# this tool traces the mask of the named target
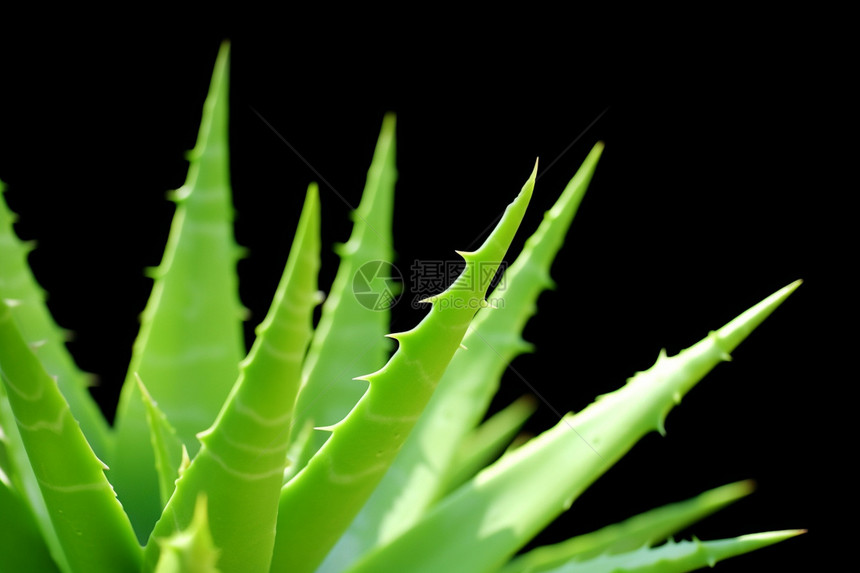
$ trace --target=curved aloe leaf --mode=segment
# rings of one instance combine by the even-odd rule
[[[447,471],[444,484],[439,490],[440,496],[458,487],[467,481],[490,463],[510,445],[523,425],[538,408],[538,402],[533,396],[525,395],[516,400],[492,416],[473,430],[464,438],[451,462],[451,470]]]
[[[389,114],[384,118],[359,208],[353,213],[354,227],[349,241],[337,249],[341,262],[329,296],[323,306],[303,370],[303,385],[297,402],[294,434],[301,435],[299,430],[309,423],[315,427],[332,425],[344,418],[366,390],[366,385],[353,379],[356,375],[377,370],[383,366],[389,353],[390,341],[383,337],[389,330],[390,313],[385,303],[374,308],[359,301],[353,292],[353,282],[359,271],[374,263],[390,263],[393,259],[392,235],[393,195],[397,175],[395,164],[395,115]],[[303,466],[330,436],[324,432],[313,432],[298,466]]]
[[[241,375],[212,428],[200,434],[202,448],[176,483],[175,491],[154,529],[145,552],[145,571],[152,570],[159,558],[160,540],[172,536],[192,522],[197,501],[201,494],[208,498],[209,525],[214,543],[223,553],[217,567],[225,573],[267,573],[270,565],[279,497],[286,462],[293,408],[301,379],[301,366],[311,336],[312,313],[317,301],[317,273],[320,262],[320,219],[317,185],[310,185],[289,258],[269,313],[258,329],[256,342],[241,367]]]
[[[11,482],[7,480],[2,467],[0,467],[0,573],[17,573],[29,571],[44,573],[59,573],[59,569],[53,560],[33,514],[26,501],[12,488]]]
[[[206,101],[197,144],[191,154],[187,182],[174,195],[177,207],[163,261],[155,271],[153,291],[142,317],[141,331],[135,343],[128,375],[122,390],[116,418],[116,446],[110,461],[112,482],[132,520],[139,539],[145,541],[160,512],[158,479],[144,406],[139,396],[135,373],[139,375],[192,456],[200,446],[194,436],[211,425],[238,375],[238,364],[244,352],[235,270],[238,250],[232,239],[232,208],[230,200],[227,136],[227,77],[228,47],[225,43],[219,52],[211,85]]]
[[[179,470],[183,460],[183,450],[184,446],[177,437],[175,431],[162,411],[160,410],[141,380],[138,375],[137,380],[139,387],[139,397],[143,401],[146,412],[146,416],[149,427],[151,444],[154,452],[156,469],[158,476],[161,505],[166,505],[174,490],[175,482],[179,474]]]
[[[78,371],[63,342],[63,334],[53,321],[45,303],[44,294],[32,274],[27,263],[27,256],[33,244],[22,243],[15,234],[12,226],[17,216],[7,208],[3,196],[4,184],[0,181],[0,262],[0,299],[9,305],[18,328],[33,350],[38,351],[45,364],[51,363],[50,371],[58,374],[58,384],[75,405],[84,405],[78,412],[82,429],[91,428],[88,440],[95,448],[101,443],[103,451],[105,443],[99,440],[97,427],[101,422],[107,430],[105,420],[90,419],[91,423],[86,422],[88,409],[84,404],[93,398],[85,391],[84,375]],[[3,470],[34,518],[55,560],[67,570],[68,566],[40,490],[38,482],[29,461],[6,394],[0,383],[0,430],[4,435],[6,462]],[[77,394],[75,385],[84,390]]]
[[[800,285],[799,280],[767,298],[700,342],[671,358],[662,353],[652,368],[635,376],[621,389],[601,397],[578,414],[565,416],[555,427],[502,458],[428,511],[423,519],[405,533],[361,560],[349,573],[408,570],[415,573],[427,573],[439,571],[481,573],[496,570],[535,535],[572,504],[573,500],[617,461],[643,436],[653,430],[662,432],[665,416],[695,384],[720,362],[728,359],[731,351]]]
[[[4,385],[0,382],[0,430],[2,430],[6,454],[4,469],[6,475],[16,492],[26,504],[37,524],[53,559],[64,573],[70,570],[46,505],[16,422]]]
[[[3,197],[4,184],[0,182],[0,282],[0,299],[15,302],[11,307],[13,316],[24,338],[33,348],[47,372],[57,377],[58,386],[65,397],[73,415],[80,424],[89,442],[98,456],[104,458],[108,454],[111,437],[107,422],[89,392],[87,376],[78,369],[65,345],[65,334],[55,323],[46,305],[44,292],[38,285],[27,262],[28,255],[34,245],[19,241],[12,227],[16,217],[8,208]]]
[[[532,573],[543,572],[575,559],[582,561],[604,554],[614,554],[632,551],[644,546],[653,546],[679,531],[747,495],[753,491],[752,481],[741,481],[707,491],[693,498],[654,509],[592,532],[572,538],[557,544],[539,547],[515,558],[502,569],[499,573]]]
[[[363,378],[370,383],[368,391],[345,419],[334,426],[332,436],[302,471],[283,488],[278,516],[277,537],[272,567],[272,573],[298,573],[314,571],[357,513],[385,473],[426,405],[451,358],[458,347],[475,313],[485,300],[486,291],[495,271],[500,264],[520,223],[532,193],[535,176],[534,172],[492,233],[477,251],[461,254],[466,261],[466,269],[446,291],[428,300],[433,303],[430,313],[411,331],[389,335],[400,343],[398,350],[382,369]]]
[[[540,293],[552,285],[549,269],[585,193],[603,149],[602,143],[598,143],[589,154],[552,209],[546,213],[542,225],[527,241],[523,251],[505,272],[504,281],[490,296],[498,308],[478,314],[463,341],[464,349],[458,350],[421,418],[384,479],[326,561],[323,573],[331,573],[341,570],[370,548],[385,543],[416,522],[426,508],[440,496],[453,478],[449,474],[459,471],[451,465],[459,446],[484,415],[509,361],[531,348],[519,335],[536,308],[535,303]]]
[[[696,539],[677,543],[671,541],[659,547],[653,548],[643,547],[638,550],[627,553],[612,555],[603,555],[587,561],[575,560],[565,565],[547,570],[546,573],[684,573],[696,570],[706,566],[713,567],[717,562],[771,545],[803,533],[803,530],[789,530],[746,535],[734,538],[703,542]]]
[[[72,573],[88,573],[104,571],[135,571],[139,567],[141,552],[130,523],[104,474],[105,467],[94,454],[52,377],[44,369],[19,332],[6,304],[0,300],[0,369],[15,420],[57,535]]]

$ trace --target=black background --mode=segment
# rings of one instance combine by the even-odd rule
[[[840,70],[829,63],[841,47],[788,33],[759,38],[757,28],[716,35],[706,51],[682,41],[652,50],[650,38],[578,37],[572,24],[499,32],[478,40],[464,29],[430,26],[428,32],[323,26],[295,18],[277,34],[236,32],[228,27],[189,33],[78,33],[4,40],[0,84],[0,178],[8,184],[7,201],[20,216],[18,235],[40,242],[30,261],[59,323],[76,334],[70,347],[80,366],[101,378],[93,392],[108,414],[112,413],[150,283],[141,270],[159,262],[173,209],[164,193],[181,185],[220,38],[232,38],[231,139],[237,239],[251,254],[239,264],[242,302],[252,311],[247,333],[264,315],[286,258],[307,183],[320,181],[325,245],[346,240],[384,111],[397,112],[399,178],[395,209],[396,264],[404,271],[413,261],[453,258],[453,250],[476,247],[483,231],[515,196],[539,156],[541,171],[532,204],[511,252],[516,254],[596,140],[606,142],[604,157],[552,273],[559,289],[544,294],[524,336],[538,348],[513,366],[557,411],[577,410],[653,362],[662,347],[674,354],[789,282],[802,277],[806,283],[668,417],[667,438],[649,434],[539,539],[550,543],[731,481],[752,477],[760,485],[756,494],[685,532],[706,539],[774,529],[810,528],[808,535],[717,566],[722,571],[818,571],[831,555],[824,511],[833,509],[844,462],[829,450],[848,440],[829,401],[842,395],[849,379],[840,362],[835,325],[852,322],[825,273],[845,279],[856,263],[841,215],[849,187],[833,176],[845,154],[834,139],[846,118],[838,103]],[[509,371],[495,408],[528,391],[519,377]],[[394,309],[394,330],[407,330],[423,315],[402,303]],[[542,406],[527,428],[536,433],[558,421],[550,407]],[[337,256],[325,250],[320,285],[326,291],[337,267]]]

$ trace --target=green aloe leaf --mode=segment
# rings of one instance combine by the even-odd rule
[[[2,431],[5,454],[4,473],[15,491],[25,503],[39,528],[52,557],[64,572],[69,572],[69,567],[43,497],[20,433],[16,421],[4,384],[0,384],[0,431]]]
[[[393,195],[396,178],[394,115],[385,116],[349,241],[336,249],[342,260],[316,332],[312,329],[320,255],[320,208],[317,186],[309,187],[293,245],[271,307],[246,358],[235,267],[241,251],[233,240],[228,141],[228,43],[219,52],[185,185],[171,194],[176,210],[162,263],[150,273],[154,283],[124,383],[113,432],[87,390],[88,377],[75,366],[27,263],[31,245],[18,240],[0,181],[0,573],[388,573],[681,573],[778,542],[804,531],[778,531],[705,542],[662,542],[677,531],[749,493],[751,482],[738,482],[518,556],[520,550],[648,432],[664,432],[664,420],[675,404],[798,287],[800,281],[785,287],[675,357],[662,352],[655,365],[576,414],[559,415],[559,424],[535,438],[522,438],[501,454],[537,406],[533,398],[523,397],[482,423],[509,361],[532,348],[521,336],[542,291],[553,286],[549,270],[593,175],[604,145],[597,144],[493,293],[486,294],[518,229],[535,185],[537,167],[483,245],[476,252],[460,253],[467,267],[447,290],[424,301],[432,305],[421,323],[409,331],[386,335],[397,284],[391,284]]]
[[[310,185],[291,251],[270,311],[257,330],[257,338],[246,360],[242,363],[240,376],[218,418],[210,429],[200,434],[202,448],[176,483],[176,489],[154,529],[145,553],[145,570],[150,571],[159,560],[160,540],[172,536],[192,522],[197,501],[202,494],[208,499],[209,525],[214,543],[223,552],[217,567],[224,573],[268,573],[274,540],[279,498],[286,463],[293,409],[301,380],[301,367],[312,332],[312,312],[317,303],[317,274],[320,262],[320,212],[317,185]]]
[[[200,496],[197,501],[192,519],[187,528],[159,542],[160,550],[160,557],[154,573],[223,573],[216,566],[220,553],[213,540],[209,528],[206,496]]]
[[[294,424],[291,428],[291,444],[287,452],[287,458],[288,462],[284,474],[284,484],[294,477],[307,461],[304,458],[309,450],[312,436],[316,431],[309,422],[301,428]]]
[[[452,470],[447,471],[444,486],[439,489],[440,494],[447,493],[467,481],[496,458],[514,439],[522,426],[537,409],[539,402],[533,397],[526,394],[495,414],[467,435],[459,447],[451,463]]]
[[[14,475],[14,471],[8,450],[8,438],[3,428],[2,424],[0,424],[0,481],[11,483],[10,475]]]
[[[33,514],[26,501],[13,489],[12,484],[5,472],[8,466],[0,466],[0,557],[0,573],[17,573],[29,571],[44,573],[59,573],[59,569],[51,557],[48,548]]]
[[[0,369],[15,420],[58,538],[72,573],[87,573],[107,571],[134,571],[139,567],[141,552],[130,523],[104,473],[105,467],[94,454],[52,377],[46,372],[18,330],[7,305],[0,300]]]
[[[800,285],[798,281],[775,293],[693,346],[670,358],[663,353],[652,368],[633,377],[619,390],[601,397],[578,414],[565,416],[555,427],[502,458],[465,485],[432,507],[416,525],[388,544],[371,553],[348,571],[352,573],[407,570],[417,573],[445,570],[477,573],[495,571],[535,535],[571,505],[576,498],[630,449],[641,437],[653,430],[663,432],[664,417],[696,383],[721,361],[729,359],[729,353]]]
[[[388,270],[394,256],[392,240],[393,195],[397,175],[395,163],[395,116],[389,113],[384,119],[359,207],[353,214],[354,226],[349,241],[336,249],[342,259],[329,296],[323,306],[320,321],[315,331],[304,367],[304,380],[297,404],[294,433],[298,436],[305,425],[330,426],[343,419],[366,390],[366,383],[354,380],[355,376],[376,370],[383,366],[389,353],[390,343],[384,336],[389,330],[390,314],[386,299],[376,298],[380,293],[374,288],[365,299],[359,299],[354,292],[356,278]],[[313,432],[297,466],[302,467],[330,436],[324,432]]]
[[[499,308],[479,312],[462,343],[464,347],[457,351],[431,400],[406,443],[377,489],[326,561],[323,573],[332,573],[343,569],[370,548],[387,542],[416,522],[428,506],[442,495],[457,469],[452,463],[460,444],[481,420],[498,388],[504,370],[512,359],[531,348],[520,336],[523,328],[536,309],[535,304],[540,293],[552,285],[549,270],[592,177],[603,148],[599,142],[589,154],[552,209],[546,213],[542,225],[527,241],[523,251],[505,272],[503,281],[488,298]]]
[[[476,252],[460,253],[466,261],[466,269],[446,291],[427,300],[433,304],[429,314],[411,331],[389,335],[399,342],[398,350],[381,370],[363,377],[370,384],[367,392],[347,417],[332,428],[333,435],[302,471],[286,484],[282,492],[278,516],[277,537],[272,567],[272,573],[297,573],[314,571],[363,505],[383,476],[425,407],[478,309],[485,304],[486,291],[496,269],[500,264],[521,221],[533,189],[536,169],[492,233]]]
[[[81,422],[81,426],[88,434],[88,441],[103,454],[108,439],[107,425],[100,412],[96,418],[87,416],[92,411],[87,404],[97,409],[86,389],[85,375],[79,372],[64,344],[64,334],[55,324],[46,306],[44,293],[35,280],[26,261],[33,244],[19,241],[12,228],[17,216],[7,208],[3,196],[4,184],[0,181],[0,262],[0,299],[7,303],[18,328],[33,350],[38,352],[40,359],[57,377],[58,385],[78,410],[72,414]],[[19,432],[4,388],[0,383],[0,427],[5,445],[6,462],[3,470],[34,518],[54,559],[67,569],[67,564]],[[97,428],[104,425],[104,434]]]
[[[46,305],[44,291],[40,288],[27,263],[28,254],[35,245],[19,241],[12,228],[17,216],[8,209],[3,196],[4,184],[0,182],[0,282],[0,299],[6,300],[21,333],[34,350],[48,373],[57,377],[57,382],[62,393],[66,398],[73,415],[80,424],[92,447],[101,459],[108,455],[111,439],[108,424],[88,390],[88,377],[78,369],[65,345],[66,335],[55,323]]]
[[[559,567],[546,570],[546,573],[684,573],[696,570],[706,566],[712,567],[718,562],[739,555],[763,548],[803,533],[803,530],[789,530],[746,535],[734,538],[703,542],[698,540],[678,542],[669,542],[659,547],[653,548],[646,547],[627,553],[611,555],[602,555],[586,561],[575,560]]]
[[[158,476],[161,505],[166,505],[174,490],[175,482],[178,477],[183,458],[183,445],[178,438],[175,431],[164,414],[152,398],[142,381],[138,375],[137,380],[139,387],[139,397],[143,401],[146,412],[146,416],[149,427],[151,444],[154,452],[156,469]]]
[[[139,539],[145,541],[160,513],[158,478],[144,405],[139,396],[135,373],[145,380],[149,391],[192,456],[200,447],[194,435],[211,425],[238,375],[238,364],[244,353],[241,320],[242,310],[238,300],[236,276],[238,249],[233,241],[232,225],[233,211],[230,198],[227,123],[228,47],[225,43],[219,52],[196,146],[190,154],[190,165],[186,184],[173,194],[177,207],[163,261],[155,271],[153,291],[142,317],[141,331],[134,345],[130,368],[122,390],[116,418],[117,443],[110,461],[112,481],[133,522]]]
[[[652,546],[694,523],[751,493],[754,485],[751,481],[740,481],[707,491],[693,498],[654,509],[630,518],[622,522],[610,525],[593,532],[578,536],[557,544],[539,547],[515,558],[502,569],[499,573],[538,573],[557,567],[575,558],[582,561],[604,554],[614,554],[632,551],[644,546]]]

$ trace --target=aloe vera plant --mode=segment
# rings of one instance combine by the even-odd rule
[[[186,184],[172,195],[177,209],[162,263],[152,274],[155,286],[145,311],[113,428],[100,415],[27,266],[28,246],[15,237],[11,210],[0,204],[0,571],[133,572],[159,573],[460,571],[470,573],[689,571],[796,536],[800,530],[754,533],[718,540],[666,541],[680,530],[751,492],[750,482],[733,483],[562,542],[521,551],[645,434],[664,431],[665,416],[698,381],[723,360],[801,284],[797,281],[779,290],[671,358],[662,352],[653,366],[579,412],[560,416],[557,424],[535,438],[510,445],[538,402],[525,396],[485,420],[506,366],[531,347],[521,336],[543,290],[551,287],[550,268],[598,164],[604,145],[598,143],[515,259],[507,255],[535,189],[538,164],[483,243],[473,251],[460,252],[462,271],[445,289],[426,298],[427,315],[414,328],[390,334],[388,304],[369,305],[355,293],[355,276],[393,258],[392,224],[395,180],[395,119],[385,117],[350,240],[339,248],[340,268],[313,329],[321,251],[319,189],[309,185],[285,268],[270,309],[245,357],[241,335],[242,312],[234,269],[240,253],[233,240],[227,141],[228,47],[219,54]],[[504,280],[489,290],[501,266]]]

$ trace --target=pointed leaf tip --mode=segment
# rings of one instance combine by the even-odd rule
[[[595,143],[585,160],[586,163],[590,161],[595,162],[600,159],[605,148],[605,144],[603,141],[599,141]]]
[[[782,540],[808,533],[808,529],[792,529],[790,530],[782,530],[764,533],[752,534],[744,537],[756,537],[762,539],[773,539]]]
[[[537,163],[530,176],[512,202],[508,204],[496,226],[480,247],[474,253],[476,257],[485,257],[489,260],[501,260],[510,244],[512,239],[520,224],[531,199],[536,179]]]
[[[220,44],[218,53],[216,59],[215,69],[223,73],[223,71],[226,65],[230,55],[231,43],[229,39],[225,39]]]
[[[730,483],[705,493],[710,493],[719,492],[720,496],[726,495],[728,498],[737,499],[748,496],[756,490],[757,484],[755,480],[751,479],[746,479]]]
[[[383,118],[382,125],[382,131],[385,133],[393,133],[396,126],[396,113],[392,112],[386,112]]]
[[[216,564],[219,559],[220,551],[215,545],[209,528],[208,509],[206,494],[200,494],[196,501],[191,522],[186,530],[164,539],[156,540],[163,548],[161,558],[156,566],[155,573],[173,573],[180,571],[191,573],[221,573]]]
[[[721,341],[721,348],[727,353],[731,352],[802,284],[802,280],[797,280],[777,291],[757,304],[747,310],[718,330],[716,334]]]

